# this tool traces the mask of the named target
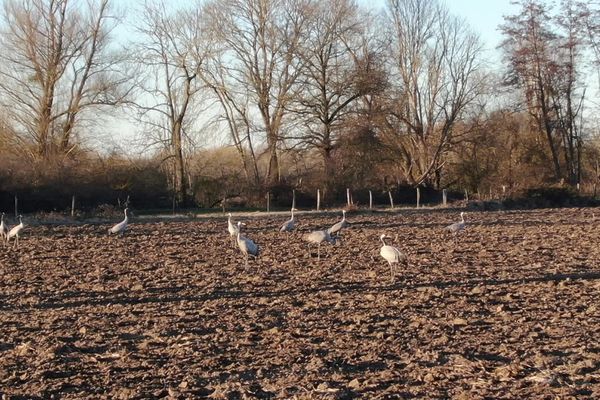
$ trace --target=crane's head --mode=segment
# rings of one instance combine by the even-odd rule
[[[228,217],[231,218],[232,216],[232,214],[230,213],[228,213]]]

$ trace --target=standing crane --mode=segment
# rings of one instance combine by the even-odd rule
[[[8,228],[4,221],[4,217],[6,215],[3,213],[1,213],[0,220],[0,239],[5,243],[8,235]]]
[[[115,234],[120,233],[122,237],[123,236],[125,231],[126,231],[128,224],[128,219],[129,221],[128,214],[128,208],[124,208],[124,216],[125,214],[124,220],[114,226],[108,230],[108,234]]]
[[[232,240],[232,245],[235,246],[235,242],[239,231],[238,226],[235,225],[232,221],[232,214],[228,212],[228,231]]]
[[[318,248],[318,260],[320,260],[320,245],[324,242],[335,243],[336,238],[331,236],[327,230],[317,230],[319,231],[314,231],[304,236],[304,240],[309,243],[309,253],[310,251],[310,244],[317,244]]]
[[[456,236],[459,232],[465,229],[466,225],[466,223],[464,219],[464,212],[460,212],[461,221],[452,224],[445,227],[445,229],[449,231],[454,235]]]
[[[241,221],[238,221],[237,226],[237,243],[240,250],[245,256],[245,266],[248,267],[248,262],[249,254],[256,258],[259,254],[259,246],[250,239],[241,235],[241,226],[243,225]]]
[[[19,224],[13,227],[8,233],[6,237],[7,243],[9,242],[12,237],[15,237],[15,242],[13,246],[14,247],[18,247],[19,245],[19,235],[21,231],[24,227],[24,225],[22,221],[22,216],[20,215],[18,216],[19,220]]]
[[[280,232],[290,232],[295,228],[295,224],[294,215],[295,208],[291,208],[291,218],[282,225],[280,229]]]
[[[384,239],[388,237],[385,233],[380,236],[380,241],[382,242],[382,246],[380,250],[380,254],[388,263],[390,267],[391,276],[392,282],[395,276],[394,271],[393,264],[397,264],[401,262],[407,264],[408,262],[407,258],[400,250],[395,247],[386,244]]]
[[[340,234],[342,229],[347,227],[350,225],[349,224],[346,220],[346,210],[342,210],[343,216],[342,220],[330,227],[327,231],[330,235],[338,235]]]

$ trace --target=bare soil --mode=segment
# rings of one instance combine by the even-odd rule
[[[106,237],[107,225],[26,227],[18,250],[0,246],[0,393],[3,399],[61,398],[66,399],[218,398],[377,399],[410,398],[494,399],[539,398],[600,398],[600,221],[595,220],[598,208],[510,212],[466,213],[467,229],[454,238],[443,227],[458,220],[457,211],[437,210],[347,214],[352,227],[342,232],[343,243],[322,246],[320,262],[301,237],[306,232],[327,227],[339,220],[339,215],[298,215],[298,230],[288,235],[277,231],[288,216],[234,217],[247,223],[245,234],[261,246],[261,256],[245,267],[243,258],[228,236],[226,217],[189,221],[149,222],[133,221],[124,237]],[[391,280],[389,266],[379,255],[381,232],[396,239],[388,242],[407,254],[410,265],[398,267],[395,281]]]

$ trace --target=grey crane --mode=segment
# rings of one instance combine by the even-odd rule
[[[384,239],[388,237],[385,233],[380,236],[380,241],[382,242],[382,246],[380,250],[380,254],[388,263],[390,267],[391,276],[392,282],[395,276],[394,271],[393,264],[397,264],[401,262],[407,264],[408,260],[406,256],[400,250],[395,247],[386,244]]]
[[[238,221],[237,226],[237,243],[240,250],[245,256],[245,266],[248,267],[248,262],[249,254],[256,258],[259,254],[259,246],[250,239],[241,235],[241,230],[242,222]]]
[[[1,213],[0,220],[0,239],[5,243],[8,235],[8,228],[4,221],[4,217],[6,215],[3,213]]]
[[[129,217],[128,216],[128,208],[124,208],[124,216],[125,214],[124,220],[114,226],[108,230],[108,234],[115,234],[120,233],[122,237],[123,236],[125,231],[126,231],[128,224]]]
[[[309,243],[309,253],[310,251],[310,244],[317,244],[318,248],[318,260],[320,260],[320,245],[324,242],[335,243],[336,238],[331,236],[327,230],[317,230],[319,231],[314,231],[305,235],[303,239]]]
[[[232,214],[228,212],[228,231],[232,240],[232,245],[235,246],[235,242],[239,231],[238,227],[232,222]]]
[[[330,235],[338,235],[340,234],[342,229],[347,227],[350,225],[349,224],[346,220],[346,210],[342,210],[343,216],[342,220],[330,227],[327,231]]]
[[[461,231],[465,229],[466,225],[466,223],[464,219],[464,212],[460,212],[461,221],[452,224],[445,227],[445,229],[452,233],[456,235]]]
[[[6,237],[7,242],[9,242],[12,237],[15,237],[15,242],[13,246],[14,247],[18,247],[19,245],[19,235],[25,225],[23,224],[21,215],[18,216],[19,220],[19,224],[13,227],[8,233]]]
[[[282,225],[280,229],[280,232],[290,232],[295,228],[295,224],[294,215],[295,208],[292,208],[291,211],[291,218]]]

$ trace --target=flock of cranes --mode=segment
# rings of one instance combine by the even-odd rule
[[[342,209],[342,220],[336,223],[326,230],[319,230],[313,231],[303,236],[304,241],[308,242],[309,252],[311,244],[317,244],[317,255],[319,261],[320,259],[320,245],[325,242],[334,244],[340,240],[341,230],[349,226],[349,224],[346,219],[346,211]],[[238,220],[237,225],[232,222],[232,214],[228,213],[228,231],[231,237],[235,239],[238,247],[245,257],[245,265],[248,265],[249,256],[258,257],[260,249],[258,245],[249,238],[241,235],[241,227],[246,225]],[[383,233],[380,237],[383,246],[380,249],[380,254],[390,266],[390,270],[392,281],[394,278],[394,264],[398,264],[403,263],[408,265],[408,258],[397,248],[386,244],[384,239],[389,237]],[[461,220],[445,227],[446,230],[453,234],[455,238],[458,233],[466,228],[466,224],[464,217],[464,212],[460,213]],[[294,213],[295,209],[291,208],[291,218],[283,224],[279,230],[281,232],[290,232],[294,230],[295,226]]]
[[[15,241],[13,247],[18,247],[19,243],[19,233],[23,230],[24,226],[21,215],[18,216],[19,220],[19,224],[16,225],[9,230],[7,226],[4,221],[4,213],[2,213],[0,219],[0,238],[7,243],[14,237]]]
[[[349,226],[349,224],[346,219],[346,211],[342,210],[342,219],[327,229],[313,231],[303,236],[303,240],[307,242],[310,250],[310,246],[316,244],[318,260],[320,260],[320,248],[322,243],[330,243],[334,244],[340,240],[341,231]],[[241,234],[242,226],[247,225],[239,221],[235,224],[232,220],[232,214],[228,213],[228,231],[231,238],[237,246],[245,258],[245,265],[247,268],[250,255],[255,258],[259,255],[260,247],[251,239]],[[397,248],[386,244],[384,239],[390,236],[383,234],[379,237],[382,244],[380,251],[380,255],[389,264],[392,281],[394,278],[394,264],[408,264],[408,258]],[[0,222],[0,238],[7,243],[14,237],[15,241],[13,247],[18,247],[19,235],[24,227],[21,214],[19,217],[19,224],[14,226],[9,230],[4,221],[4,214],[2,212]],[[123,235],[128,227],[129,219],[128,208],[124,208],[124,219],[120,222],[108,229],[108,234],[118,234]],[[446,230],[453,234],[455,238],[458,233],[466,228],[466,224],[463,211],[460,215],[461,220],[445,227]],[[291,218],[284,223],[279,230],[281,232],[290,232],[294,230],[296,225],[294,217],[295,208],[291,208]]]

